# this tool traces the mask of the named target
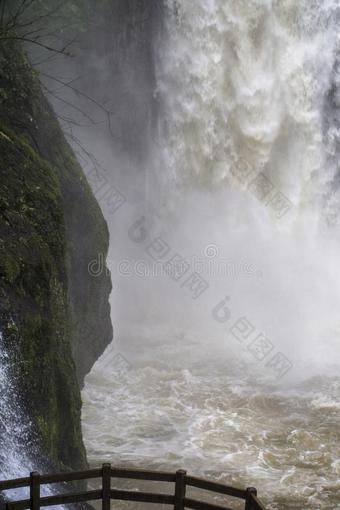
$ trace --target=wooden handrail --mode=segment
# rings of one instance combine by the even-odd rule
[[[176,474],[171,472],[157,471],[145,470],[139,469],[117,468],[111,468],[111,477],[125,478],[134,479],[148,480],[152,481],[156,481],[175,482],[176,478]]]
[[[114,467],[107,463],[102,465],[102,469],[93,469],[79,472],[44,475],[34,472],[29,477],[0,481],[0,492],[29,486],[30,492],[30,499],[11,501],[6,502],[6,510],[39,510],[43,507],[70,504],[89,501],[102,500],[102,510],[110,510],[111,500],[119,500],[173,505],[174,510],[182,510],[189,508],[196,510],[231,510],[230,508],[214,503],[209,503],[186,497],[186,487],[189,486],[245,500],[245,510],[266,510],[257,497],[257,492],[255,488],[242,489],[233,487],[212,481],[187,475],[185,470],[179,470],[174,473],[170,472]],[[134,490],[111,489],[111,478],[117,478],[153,481],[171,482],[175,484],[174,495],[169,494],[145,492]],[[51,496],[41,496],[40,489],[42,485],[93,479],[101,479],[102,488],[98,490],[85,491],[81,492],[56,494]]]
[[[186,481],[187,485],[206,490],[232,496],[241,499],[245,499],[248,491],[233,487],[223,484],[204,479],[191,476],[187,476]]]
[[[223,507],[223,510],[232,510],[231,508],[218,505],[210,503],[200,501],[189,498],[185,498],[184,502],[185,506],[185,507],[190,508],[196,510],[221,510]]]

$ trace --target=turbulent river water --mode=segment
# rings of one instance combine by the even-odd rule
[[[191,472],[242,487],[255,485],[269,509],[335,509],[339,507],[340,482],[340,435],[339,431],[340,409],[339,397],[340,377],[332,372],[327,376],[316,376],[285,389],[269,384],[258,374],[250,376],[246,365],[212,356],[207,348],[204,359],[194,354],[202,351],[201,344],[179,335],[163,344],[148,342],[146,338],[137,338],[134,354],[139,359],[129,371],[116,367],[112,351],[107,353],[88,378],[84,393],[83,427],[89,460],[94,466],[106,459],[118,464],[174,470],[182,466]]]
[[[113,320],[116,325],[116,338],[88,376],[83,392],[83,431],[90,462],[94,464],[107,459],[117,463],[187,470],[240,486],[256,486],[270,509],[340,509],[340,383],[339,352],[340,253],[338,148],[339,140],[339,1],[333,0],[179,0],[167,2],[165,30],[155,50],[157,97],[161,115],[157,134],[150,142],[144,209],[127,204],[118,220],[111,225],[112,246],[109,261],[115,285],[112,297]]]

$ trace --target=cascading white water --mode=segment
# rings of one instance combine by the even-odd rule
[[[31,425],[19,403],[20,401],[15,384],[11,375],[11,359],[4,345],[2,333],[0,331],[0,435],[1,441],[0,464],[0,480],[15,478],[22,476],[27,476],[29,472],[34,470],[34,464],[32,461],[32,456],[34,452],[34,447],[30,452],[31,436]],[[20,498],[27,496],[27,491],[23,489],[19,489],[12,491],[7,491],[7,497]]]
[[[223,0],[175,1],[170,0],[167,24],[169,39],[167,45],[159,52],[158,79],[159,93],[163,101],[165,120],[168,128],[164,145],[167,168],[180,184],[184,180],[191,187],[201,183],[204,188],[225,183],[229,187],[234,186],[246,166],[254,173],[263,172],[289,197],[296,206],[294,217],[305,207],[310,207],[334,177],[334,168],[329,168],[326,163],[327,154],[323,142],[323,114],[325,98],[332,88],[339,41],[337,30],[338,3],[334,1],[269,1],[261,0],[232,2]]]
[[[176,245],[192,254],[201,255],[206,245],[215,244],[218,248],[217,257],[226,257],[235,263],[245,259],[250,266],[259,268],[263,275],[246,288],[239,282],[214,281],[216,300],[225,293],[233,297],[233,305],[241,314],[250,309],[255,315],[257,325],[274,336],[276,343],[294,358],[294,364],[319,362],[324,366],[329,359],[340,361],[337,343],[340,324],[336,310],[340,297],[338,258],[340,238],[337,228],[330,228],[330,223],[334,224],[339,203],[336,148],[340,132],[336,118],[339,39],[337,24],[340,12],[339,2],[247,1],[168,1],[167,29],[168,39],[158,52],[158,92],[162,111],[155,170],[151,175],[150,198],[151,203],[158,203],[164,215],[173,217],[166,227],[174,232]]]
[[[134,234],[132,226],[139,213],[126,213],[120,246],[113,249],[114,258],[144,262],[149,276],[112,272],[118,291],[113,296],[113,319],[118,327],[118,339],[98,362],[86,382],[84,392],[83,429],[90,462],[109,457],[116,461],[185,468],[232,483],[257,486],[273,510],[290,508],[335,509],[340,499],[338,426],[340,377],[339,318],[340,287],[338,213],[338,68],[339,37],[337,25],[340,9],[338,1],[254,0],[168,0],[166,15],[166,34],[157,46],[157,91],[162,113],[158,135],[151,145],[146,207],[151,211],[145,221],[145,239]],[[197,297],[184,277],[177,280],[172,273],[153,274],[155,257],[163,268],[179,254],[189,266],[187,275],[198,272],[208,287]],[[117,363],[117,350],[125,355],[127,363]],[[287,369],[277,372],[279,355]],[[239,265],[241,272],[229,270]]]
[[[5,347],[2,333],[0,332],[0,441],[1,445],[0,456],[0,480],[12,479],[29,476],[30,471],[44,470],[42,463],[42,457],[37,446],[32,439],[32,425],[20,403],[21,398],[12,375],[11,364],[16,362]],[[29,488],[21,488],[20,489],[8,490],[3,493],[8,499],[27,499],[29,496]],[[47,485],[42,487],[42,495],[52,495],[53,491],[52,487]],[[61,507],[51,507],[55,509]]]

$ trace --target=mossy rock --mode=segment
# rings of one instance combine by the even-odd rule
[[[30,416],[43,451],[54,464],[64,469],[86,467],[86,456],[82,440],[80,418],[81,410],[80,387],[86,374],[113,337],[108,299],[112,282],[106,270],[98,279],[90,276],[87,265],[101,252],[105,258],[108,248],[108,230],[100,209],[77,161],[60,128],[52,109],[43,94],[36,74],[32,69],[20,46],[11,41],[1,45],[0,53],[0,322],[7,344],[21,362],[16,364],[15,379],[20,386],[27,412]],[[8,317],[12,318],[18,331],[13,334]],[[96,336],[85,334],[87,330],[96,331]]]

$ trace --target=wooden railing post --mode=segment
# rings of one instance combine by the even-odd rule
[[[31,472],[30,475],[30,510],[40,510],[40,474],[37,472]]]
[[[174,510],[183,510],[184,508],[184,500],[186,492],[186,471],[181,469],[176,471],[175,490],[175,497]]]
[[[110,501],[111,481],[111,464],[109,463],[104,463],[102,466],[102,510],[110,510]]]
[[[247,493],[245,506],[245,510],[253,510],[252,497],[252,495],[257,496],[257,489],[253,487],[248,487],[246,490]]]

